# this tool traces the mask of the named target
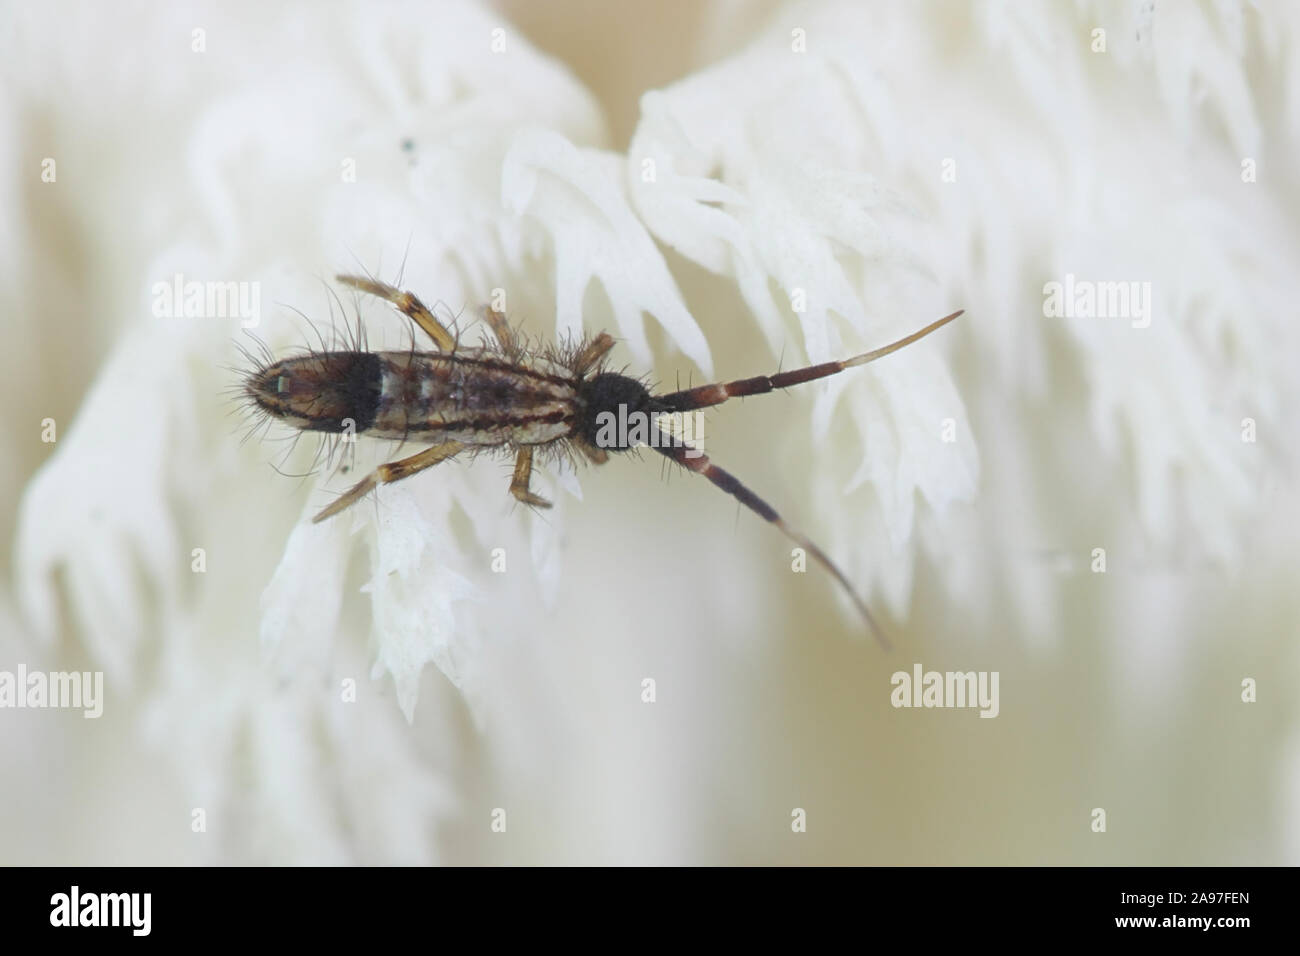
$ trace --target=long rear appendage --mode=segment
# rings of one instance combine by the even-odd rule
[[[851,585],[847,577],[816,544],[800,532],[790,527],[774,509],[730,473],[712,463],[706,455],[686,445],[673,445],[671,437],[658,433],[654,442],[657,451],[691,471],[701,475],[762,518],[773,524],[832,574],[849,595],[880,643],[887,649],[893,648],[866,605]]]
[[[964,310],[959,310],[896,342],[846,360],[824,363],[767,376],[761,376],[724,383],[705,385],[656,397],[656,402],[662,405],[665,411],[687,411],[720,404],[731,398],[762,394],[789,387],[832,375],[849,368],[863,365],[896,351],[930,334],[963,314]]]

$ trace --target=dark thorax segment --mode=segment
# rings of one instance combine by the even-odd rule
[[[640,381],[617,373],[602,373],[580,383],[578,395],[580,409],[577,427],[578,436],[591,446],[608,451],[624,451],[632,447],[631,443],[620,440],[610,441],[611,433],[626,435],[627,430],[601,428],[611,415],[613,421],[627,420],[634,415],[652,416],[663,410]]]

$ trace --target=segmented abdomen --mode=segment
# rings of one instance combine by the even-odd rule
[[[571,376],[543,361],[520,366],[479,350],[460,350],[453,356],[425,353],[380,352],[380,387],[372,423],[365,433],[378,437],[436,442],[454,440],[470,445],[541,444],[566,436],[571,431],[575,414],[576,393]]]

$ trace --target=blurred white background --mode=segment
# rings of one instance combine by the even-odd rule
[[[0,426],[0,669],[104,671],[105,712],[0,708],[0,863],[964,863],[1272,864],[1300,862],[1300,714],[1297,710],[1296,306],[1300,13],[1289,3],[588,3],[5,4],[0,45],[1,320],[5,329]],[[224,390],[238,383],[240,315],[157,316],[155,286],[177,275],[258,290],[258,336],[278,355],[330,330],[329,275],[364,268],[447,305],[475,339],[474,309],[503,288],[512,320],[537,339],[607,328],[621,339],[611,361],[664,382],[733,379],[859,353],[962,307],[963,319],[905,352],[822,383],[710,410],[705,448],[841,561],[896,640],[884,653],[821,569],[792,574],[789,542],[696,476],[667,472],[652,452],[534,479],[556,508],[533,515],[508,497],[509,463],[489,458],[440,466],[314,529],[304,521],[355,477],[310,470],[317,445],[279,430],[241,444],[248,422]],[[891,674],[924,669],[1000,673],[1000,714],[891,707]],[[1084,281],[1151,283],[1150,319],[1044,315],[1046,284]],[[364,303],[372,345],[405,346],[405,320]],[[389,444],[360,442],[359,467],[395,457]]]

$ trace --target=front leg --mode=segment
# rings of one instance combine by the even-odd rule
[[[574,373],[579,376],[585,376],[587,372],[597,365],[612,348],[614,344],[614,340],[608,333],[602,332],[580,349],[574,357],[572,365]]]
[[[573,445],[593,464],[598,465],[605,464],[608,460],[609,456],[607,451],[594,445],[590,444],[584,439],[576,435],[571,440]]]
[[[550,508],[552,503],[532,493],[529,488],[533,456],[533,449],[529,447],[521,447],[518,452],[509,492],[518,500],[531,506],[542,508]]]

